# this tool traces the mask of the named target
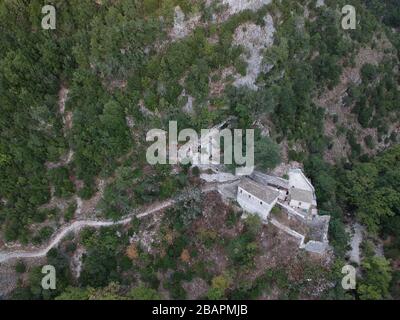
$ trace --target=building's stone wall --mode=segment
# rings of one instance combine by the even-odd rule
[[[237,201],[245,210],[251,213],[257,214],[261,217],[264,222],[267,222],[267,219],[270,212],[272,208],[275,205],[277,198],[273,203],[269,204],[259,199],[245,190],[239,187],[238,188]]]
[[[237,195],[237,201],[242,208],[250,213],[257,214],[261,217],[264,223],[268,223],[268,219],[275,226],[299,240],[299,247],[314,253],[323,254],[329,249],[328,232],[330,216],[307,215],[303,210],[309,212],[313,205],[317,205],[313,186],[300,170],[293,170],[296,177],[307,190],[313,192],[313,204],[292,199],[286,204],[283,202],[286,197],[285,193],[289,188],[289,181],[276,177],[269,176],[258,172],[253,173],[251,178],[261,185],[268,186],[272,185],[280,187],[281,194],[279,195],[280,201],[278,201],[278,196],[273,203],[269,204],[259,199],[238,186]],[[298,223],[305,224],[309,230],[306,234],[302,234],[277,221],[273,218],[269,219],[269,213],[277,203],[290,217],[298,220]],[[287,188],[283,188],[286,184],[287,182]],[[305,242],[306,237],[309,241]]]

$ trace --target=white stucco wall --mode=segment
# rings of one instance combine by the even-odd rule
[[[311,205],[310,203],[302,202],[300,202],[296,200],[291,200],[289,204],[292,207],[306,210],[308,211],[310,209]]]
[[[281,189],[280,191],[279,189],[279,200],[284,201],[285,201],[286,197],[287,199],[288,193],[286,190]]]
[[[245,210],[249,212],[254,214],[258,214],[264,221],[266,221],[270,212],[272,208],[276,203],[277,199],[275,199],[273,203],[269,204],[253,196],[243,189],[239,187],[238,190],[237,196],[237,200],[241,207]]]
[[[300,169],[292,169],[288,171],[289,179],[289,187],[292,188],[292,187],[303,190],[309,191],[313,193],[315,192],[314,188],[311,183],[308,179]]]

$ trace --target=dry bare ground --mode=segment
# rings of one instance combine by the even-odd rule
[[[262,27],[252,23],[246,23],[238,27],[235,31],[233,38],[233,44],[242,46],[245,48],[245,52],[242,56],[247,65],[246,75],[242,76],[240,75],[236,75],[234,85],[238,87],[242,86],[246,86],[253,90],[257,90],[256,79],[261,72],[268,72],[271,66],[267,66],[263,65],[263,50],[269,47],[273,44],[275,30],[272,16],[268,15],[264,19],[265,25]]]

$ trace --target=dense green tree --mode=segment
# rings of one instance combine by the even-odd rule
[[[278,145],[272,141],[269,137],[261,137],[255,141],[255,151],[254,149],[255,164],[259,169],[266,170],[272,169],[278,164],[279,164],[281,159]]]
[[[128,297],[133,299],[136,300],[158,300],[161,298],[157,291],[151,288],[146,287],[142,285],[143,286],[139,286],[132,289],[129,294]]]
[[[357,289],[360,299],[367,300],[378,300],[388,298],[389,294],[389,287],[391,279],[391,268],[389,262],[385,258],[377,257],[371,257],[362,262],[363,277]]]

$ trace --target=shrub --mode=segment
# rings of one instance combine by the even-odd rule
[[[26,269],[26,266],[24,262],[22,261],[18,261],[16,265],[15,266],[15,271],[18,273],[25,273]]]
[[[143,285],[136,287],[131,290],[128,296],[129,297],[135,300],[156,300],[161,299],[161,298],[157,291],[151,288],[149,288]]]
[[[64,214],[64,220],[67,222],[71,221],[74,217],[74,216],[76,209],[76,205],[77,204],[73,203],[71,204],[70,204]]]

